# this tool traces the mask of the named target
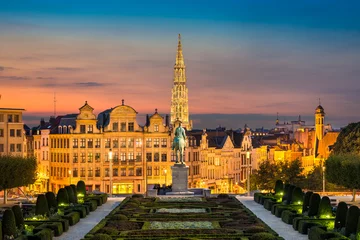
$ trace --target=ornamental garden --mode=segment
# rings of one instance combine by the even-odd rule
[[[269,194],[257,193],[254,196],[254,200],[258,203],[264,205],[264,208],[270,211],[276,217],[281,218],[284,223],[292,225],[294,230],[302,234],[307,234],[310,240],[323,240],[327,239],[336,240],[349,239],[360,240],[360,209],[356,206],[348,206],[345,202],[341,202],[336,206],[332,206],[329,197],[325,196],[321,198],[319,194],[309,191],[305,193],[298,187],[288,184],[283,184],[279,179],[276,183],[274,192]]]
[[[36,205],[22,205],[22,209],[19,205],[15,205],[5,210],[0,223],[0,240],[16,239],[17,240],[48,240],[61,235],[79,222],[81,219],[86,217],[91,212],[96,210],[98,206],[100,206],[107,201],[107,194],[92,195],[86,195],[85,184],[83,181],[78,181],[77,186],[72,185],[59,189],[59,190],[56,196],[53,192],[48,192],[37,197]]]
[[[194,197],[161,197],[145,198],[141,195],[135,195],[127,198],[87,234],[85,236],[84,240],[141,239],[214,239],[226,239],[259,240],[263,239],[272,240],[283,239],[252,213],[234,197],[230,197],[226,194],[220,194],[217,198]]]

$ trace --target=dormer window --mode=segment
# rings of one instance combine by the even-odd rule
[[[62,127],[60,125],[58,128],[58,133],[60,133],[61,135],[62,131]]]
[[[154,126],[154,132],[159,132],[159,126],[160,125],[156,124]]]
[[[121,122],[121,130],[119,131],[124,132],[126,131],[126,122]]]
[[[63,126],[63,132],[64,134],[69,133],[67,131],[67,127],[65,126]]]
[[[133,122],[129,122],[128,125],[128,130],[129,132],[133,132],[134,130],[134,123]]]

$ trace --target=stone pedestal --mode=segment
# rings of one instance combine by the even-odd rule
[[[188,190],[188,179],[189,167],[184,164],[173,164],[175,165],[171,167],[172,173],[172,192],[168,192],[165,194],[170,195],[194,195],[194,193],[189,191]]]

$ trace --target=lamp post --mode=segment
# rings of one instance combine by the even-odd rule
[[[71,177],[72,179],[71,171],[72,170],[68,170],[70,181],[70,186],[71,184],[72,180]]]
[[[165,181],[165,188],[167,184],[167,169],[164,169]]]
[[[247,196],[250,196],[250,152],[248,151],[246,152],[247,166]]]
[[[112,151],[110,148],[109,151],[108,155],[109,161],[109,167],[110,171],[109,175],[110,183],[110,197],[112,197],[113,190],[112,175],[113,175],[112,168]]]
[[[323,193],[325,193],[325,167],[324,162],[322,167],[323,173],[323,180],[322,178],[323,182]]]

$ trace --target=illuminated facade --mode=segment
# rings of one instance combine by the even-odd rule
[[[0,108],[0,155],[7,155],[26,156],[26,135],[24,129],[24,124],[22,119],[22,115],[25,109],[12,108]]]
[[[169,127],[164,118],[156,112],[148,118],[145,126],[140,126],[136,120],[137,113],[132,107],[125,105],[123,100],[122,105],[103,111],[96,117],[91,106],[86,102],[80,109],[79,114],[72,114],[62,117],[58,127],[58,134],[50,134],[50,189],[56,191],[64,185],[75,184],[80,180],[84,180],[89,191],[97,190],[110,193],[110,178],[112,178],[113,194],[122,194],[143,193],[146,186],[151,186],[155,184],[171,184],[171,174],[170,167],[173,163],[170,158],[171,154],[170,145]],[[112,154],[112,159],[108,158],[110,150]]]
[[[175,64],[174,67],[174,75],[172,91],[170,116],[172,126],[176,120],[182,121],[182,126],[188,130],[192,130],[192,123],[189,119],[188,96],[188,89],[186,85],[187,80],[186,77],[186,72],[183,54],[182,51],[181,38],[179,33],[178,41],[178,45]]]

